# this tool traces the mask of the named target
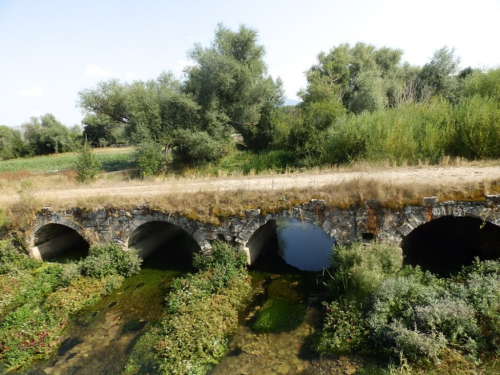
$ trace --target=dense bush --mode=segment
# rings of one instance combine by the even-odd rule
[[[365,320],[365,316],[357,304],[353,301],[349,302],[343,300],[341,301],[334,301],[329,304],[325,303],[325,317],[322,330],[319,334],[314,345],[315,350],[322,352],[332,352],[336,354],[341,354],[361,350],[365,346],[369,332]]]
[[[326,282],[334,293],[334,301],[327,304],[324,325],[316,340],[315,347],[321,352],[339,353],[362,350],[368,353],[388,356],[413,363],[438,363],[444,355],[455,353],[475,364],[490,353],[498,353],[500,347],[500,263],[496,261],[475,261],[473,265],[464,267],[458,275],[448,278],[439,278],[428,272],[422,272],[419,268],[405,267],[398,271],[397,263],[387,249],[378,255],[368,247],[357,245],[350,248],[338,248],[333,257],[337,262],[332,271],[331,280]]]
[[[225,353],[230,335],[237,328],[238,316],[237,311],[250,291],[250,284],[248,275],[244,271],[246,260],[245,254],[241,253],[226,244],[218,243],[212,248],[212,256],[208,257],[201,255],[196,257],[195,265],[201,269],[199,273],[176,280],[172,285],[172,290],[166,298],[168,312],[162,324],[164,333],[157,346],[158,353],[162,361],[160,365],[162,373],[169,374],[205,374],[210,366],[217,363]],[[138,366],[130,364],[129,373]]]
[[[247,257],[244,252],[233,248],[222,242],[215,242],[212,248],[210,256],[205,256],[204,254],[198,253],[194,255],[193,266],[201,271],[210,271],[210,286],[217,291],[225,286],[228,282],[230,280],[237,276],[241,275],[247,265]]]
[[[428,160],[434,163],[444,156],[449,154],[455,135],[451,120],[452,108],[450,104],[443,100],[437,99],[428,104],[409,104],[391,109],[376,111],[372,113],[366,112],[356,116],[352,115],[341,118],[328,130],[324,146],[324,151],[321,159],[323,163],[337,164],[364,159],[375,161],[388,160],[398,163],[407,162],[414,163],[420,160]]]
[[[366,246],[361,243],[356,243],[350,246],[337,246],[333,248],[331,259],[332,269],[331,277],[327,280],[326,284],[331,293],[337,295],[340,293],[344,294],[366,295],[379,286],[383,279],[395,274],[402,267],[402,253],[400,248],[379,243]]]
[[[139,272],[142,259],[138,256],[136,251],[132,249],[125,251],[117,244],[110,244],[104,245],[98,244],[92,246],[89,251],[89,255],[83,260],[81,266],[82,274],[88,276],[96,278],[100,278],[112,275],[119,275],[124,277],[128,277],[138,272]]]
[[[139,144],[136,150],[135,158],[137,163],[137,167],[142,178],[155,175],[165,170],[166,166],[166,157],[162,150],[160,145],[152,141],[144,141]]]

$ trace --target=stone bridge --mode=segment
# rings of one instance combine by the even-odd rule
[[[402,208],[391,208],[380,204],[374,200],[366,201],[364,205],[343,207],[327,204],[322,200],[314,199],[304,204],[299,204],[279,212],[267,213],[263,215],[260,209],[248,210],[238,216],[222,218],[218,225],[203,223],[175,213],[151,209],[146,205],[131,210],[118,207],[108,207],[104,209],[86,210],[75,208],[63,211],[55,211],[47,207],[38,212],[35,223],[24,234],[33,258],[45,259],[71,248],[85,240],[89,245],[98,242],[115,242],[126,248],[133,247],[139,250],[139,254],[144,257],[181,233],[188,233],[204,252],[210,252],[212,242],[216,240],[226,241],[243,249],[247,252],[250,265],[255,261],[268,237],[275,231],[276,220],[282,218],[294,218],[320,226],[329,236],[334,237],[338,244],[347,244],[357,241],[367,242],[377,240],[399,245],[417,228],[428,222],[444,217],[459,218],[468,217],[474,220],[474,227],[482,228],[486,225],[494,227],[500,225],[500,211],[498,207],[500,196],[486,196],[484,200],[471,202],[446,201],[440,203],[436,197],[424,197],[420,205],[409,205]]]

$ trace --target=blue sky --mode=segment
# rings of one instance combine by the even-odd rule
[[[500,49],[497,44],[500,33],[500,0],[421,0],[417,1],[371,0],[296,0],[208,1],[140,0],[0,0],[0,125],[19,126],[33,116],[52,113],[67,126],[79,124],[83,116],[76,106],[79,90],[94,87],[100,81],[115,77],[124,81],[154,79],[163,71],[171,71],[181,78],[183,68],[188,63],[186,55],[196,42],[207,46],[213,38],[216,25],[220,22],[234,30],[242,23],[258,31],[261,44],[267,49],[265,59],[271,76],[283,78],[287,98],[296,99],[296,92],[305,85],[304,73],[316,60],[317,54],[345,42],[353,44],[359,41],[376,45],[403,49],[405,61],[418,65],[424,65],[436,50],[446,45],[455,49],[463,67],[496,67],[500,65]]]

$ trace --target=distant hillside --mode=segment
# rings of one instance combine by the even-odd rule
[[[285,104],[287,106],[294,106],[299,103],[300,103],[299,101],[287,98],[286,97],[284,105]]]

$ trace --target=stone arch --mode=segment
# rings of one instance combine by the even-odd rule
[[[173,241],[180,236],[188,236],[192,241],[193,248],[197,248],[195,250],[189,249],[190,252],[201,251],[201,247],[198,241],[183,228],[178,225],[166,221],[158,220],[152,220],[144,223],[135,228],[130,234],[127,240],[127,248],[134,248],[137,250],[140,257],[145,258],[154,252],[163,247],[167,246],[169,242]]]
[[[48,223],[40,226],[34,233],[33,243],[31,249],[30,254],[34,259],[44,260],[62,253],[73,248],[83,246],[87,248],[89,247],[91,242],[87,237],[85,231],[77,225],[72,223],[67,223],[63,224],[59,223]]]
[[[270,236],[274,234],[276,229],[276,219],[271,219],[259,227],[250,237],[243,248],[247,255],[248,263],[250,265],[254,263],[258,257],[264,247]]]
[[[479,218],[475,215],[459,216],[443,215],[417,227],[402,239],[402,247],[405,264],[418,265],[423,269],[443,275],[453,272],[463,266],[471,263],[476,256],[483,260],[500,258],[500,227]]]

